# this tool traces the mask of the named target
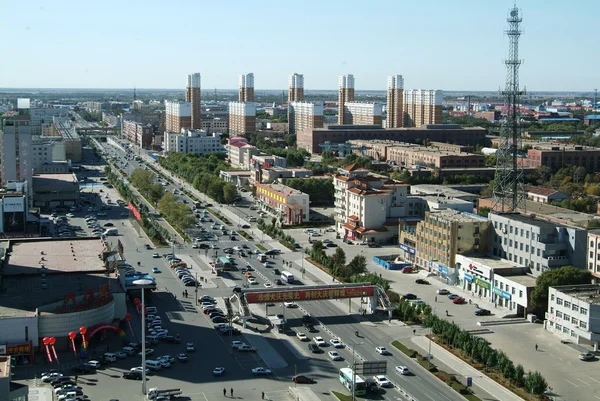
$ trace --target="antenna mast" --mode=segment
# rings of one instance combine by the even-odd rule
[[[498,151],[493,193],[493,210],[502,212],[519,211],[524,212],[526,204],[525,200],[523,178],[523,169],[518,156],[522,149],[521,130],[519,118],[519,110],[520,98],[524,93],[519,86],[519,68],[522,62],[519,58],[519,40],[521,33],[520,26],[522,19],[519,14],[519,9],[515,6],[510,12],[507,21],[509,25],[506,33],[509,38],[509,53],[508,58],[505,62],[507,72],[505,89],[502,93],[505,99],[504,108],[505,113],[500,132],[500,143]]]

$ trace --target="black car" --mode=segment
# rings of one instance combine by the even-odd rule
[[[202,249],[208,249],[211,247],[208,244],[202,243],[200,245],[199,243],[199,248]]]
[[[144,246],[146,250],[151,250],[152,248],[150,244],[145,244]]]
[[[273,273],[276,275],[280,275],[281,273],[279,269],[275,268],[274,270],[273,268]]]
[[[94,371],[96,370],[92,367],[87,365],[80,365],[72,368],[72,370],[74,373],[78,373],[80,374],[85,373],[89,373]]]
[[[302,320],[305,323],[312,323],[313,319],[311,315],[307,314],[305,315],[303,315]]]
[[[164,341],[170,343],[174,343],[178,344],[182,342],[181,341],[179,337],[169,336],[167,336],[163,338]]]
[[[422,279],[418,279],[414,281],[418,284],[428,285],[431,284],[426,280]]]
[[[413,300],[418,298],[417,297],[416,295],[411,293],[408,293],[403,295],[403,299],[409,300]]]
[[[124,379],[135,380],[142,380],[142,372],[136,371],[135,371],[124,372],[123,377]]]
[[[246,229],[250,228],[250,225],[244,224],[246,225],[242,225],[242,229]]]
[[[232,235],[230,238],[231,241],[237,241],[237,237],[236,237]]]
[[[309,323],[305,324],[304,323],[304,327],[307,331],[311,333],[315,333],[319,331],[311,324],[307,324]]]
[[[374,242],[368,244],[369,249],[370,248],[380,248],[381,246],[380,244],[376,243],[372,243]]]
[[[486,309],[478,309],[473,313],[477,316],[484,316],[491,315],[491,311]]]
[[[308,344],[308,348],[311,352],[316,353],[322,353],[324,352],[320,347],[313,343],[309,343],[311,344]]]
[[[205,207],[211,207],[214,206],[210,203],[207,203],[206,202]]]
[[[63,384],[61,383],[68,384],[69,384],[74,381],[69,377],[68,376],[64,376],[55,379],[50,382],[50,384],[54,387],[58,386],[62,387]]]
[[[212,319],[218,316],[225,317],[225,314],[223,312],[215,310],[208,312],[208,316]]]

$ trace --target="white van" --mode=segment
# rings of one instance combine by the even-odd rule
[[[162,367],[161,363],[155,360],[146,360],[146,365],[148,369],[157,371],[161,369]]]
[[[108,228],[104,233],[104,235],[108,235],[106,236],[113,235],[118,235],[118,229],[116,228]]]
[[[149,342],[153,344],[157,344],[159,341],[159,340],[156,336],[150,335],[148,336],[146,336],[146,340]]]
[[[109,362],[115,362],[117,360],[117,356],[113,353],[104,353],[104,358]]]

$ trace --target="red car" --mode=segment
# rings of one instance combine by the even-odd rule
[[[311,378],[303,375],[297,375],[292,377],[292,381],[298,383],[314,383],[314,379]]]
[[[455,298],[452,302],[455,304],[461,304],[465,303],[465,299],[461,297],[457,297],[459,298]]]

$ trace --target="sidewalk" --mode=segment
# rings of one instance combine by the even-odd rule
[[[426,355],[431,346],[431,353],[434,357],[434,364],[441,364],[446,366],[439,366],[448,372],[458,376],[463,383],[466,381],[466,377],[471,377],[473,381],[474,387],[491,395],[494,394],[494,400],[503,401],[524,401],[524,400],[491,379],[435,343],[431,341],[424,336],[411,337],[411,341]],[[490,398],[485,399],[490,400]]]

